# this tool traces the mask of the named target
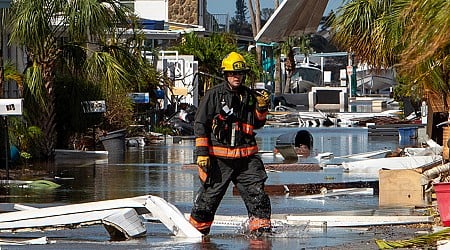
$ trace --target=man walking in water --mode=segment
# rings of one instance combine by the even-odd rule
[[[221,68],[226,81],[208,90],[202,99],[196,114],[194,129],[196,138],[196,152],[199,175],[202,184],[196,196],[189,221],[196,228],[206,236],[209,232],[217,209],[231,181],[236,186],[246,206],[249,218],[248,224],[249,230],[252,234],[260,235],[266,232],[271,232],[271,207],[270,200],[264,189],[264,184],[267,177],[263,163],[257,154],[258,150],[254,130],[264,126],[270,102],[268,91],[254,92],[243,85],[248,69],[244,58],[240,53],[232,52],[223,59]]]

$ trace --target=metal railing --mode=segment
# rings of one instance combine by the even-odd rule
[[[205,30],[208,32],[213,32],[217,33],[224,32],[229,32],[229,15],[227,14],[212,14],[208,13],[205,18]]]

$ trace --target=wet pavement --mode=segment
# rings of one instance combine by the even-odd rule
[[[122,159],[115,159],[107,164],[57,164],[48,167],[48,177],[63,186],[53,191],[36,191],[20,188],[10,189],[8,195],[0,197],[0,203],[19,203],[31,206],[43,207],[139,196],[149,194],[161,197],[173,204],[184,213],[189,213],[196,190],[200,185],[195,171],[183,169],[181,165],[193,163],[194,140],[183,140],[175,145],[169,137],[166,142],[146,146],[142,148],[129,148]],[[375,236],[364,228],[325,228],[308,226],[304,227],[280,227],[278,233],[268,238],[257,239],[241,234],[238,228],[213,226],[210,236],[200,243],[173,237],[161,223],[146,222],[147,234],[141,238],[124,241],[111,241],[107,232],[101,225],[71,230],[43,232],[37,233],[0,234],[0,240],[13,238],[28,238],[46,236],[54,243],[41,246],[1,246],[1,249],[218,249],[310,249],[340,245],[347,242],[370,240]],[[319,152],[333,152],[336,156],[352,154],[388,148],[394,150],[398,145],[398,137],[380,138],[369,138],[365,128],[307,128],[314,136],[314,151]],[[338,198],[310,199],[297,199],[287,196],[271,196],[273,214],[296,214],[316,215],[322,213],[355,210],[369,210],[378,209],[378,196],[368,195],[342,196]],[[357,180],[366,180],[364,176],[349,175],[338,169],[309,172],[269,172],[268,184],[285,184],[352,181]],[[240,197],[232,194],[231,185],[218,210],[217,215],[246,215],[246,209]],[[261,150],[268,151],[273,150],[276,138],[283,133],[296,131],[300,128],[265,128],[258,131],[257,139]],[[267,157],[264,161],[275,161],[278,159]]]

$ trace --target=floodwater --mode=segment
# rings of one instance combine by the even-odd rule
[[[183,140],[175,145],[169,137],[164,143],[148,145],[143,148],[129,148],[123,159],[111,161],[107,164],[56,164],[49,167],[49,178],[63,186],[53,191],[36,191],[20,188],[10,189],[9,194],[0,199],[1,203],[19,203],[31,206],[43,207],[130,197],[145,195],[155,195],[163,198],[173,204],[183,213],[189,213],[196,190],[200,186],[195,170],[185,169],[181,165],[193,163],[194,140]],[[217,226],[212,228],[211,235],[201,243],[172,237],[169,230],[160,223],[146,222],[147,234],[143,237],[125,241],[111,241],[107,232],[101,225],[77,229],[34,233],[0,234],[0,240],[13,237],[18,239],[47,236],[54,243],[42,246],[1,246],[1,249],[284,249],[317,248],[336,245],[357,240],[371,239],[373,235],[360,233],[365,229],[353,228],[346,229],[302,227],[280,227],[277,235],[262,239],[256,239],[240,234],[238,228]],[[305,129],[313,133],[315,153],[332,152],[337,156],[359,153],[382,149],[395,149],[399,143],[397,137],[372,138],[368,137],[366,128],[264,128],[257,131],[257,138],[261,150],[272,151],[279,134]],[[299,199],[287,196],[271,196],[273,214],[297,214],[316,215],[322,213],[355,210],[365,210],[378,209],[378,196],[368,195],[356,195],[313,200]],[[352,176],[338,169],[324,171],[308,172],[269,172],[268,184],[287,184],[365,180],[360,176]],[[217,215],[246,215],[246,209],[240,197],[232,194],[231,185],[218,210]],[[263,161],[270,162],[279,160],[272,157],[265,157]]]

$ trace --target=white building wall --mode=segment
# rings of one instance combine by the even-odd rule
[[[168,0],[136,0],[135,3],[135,13],[140,17],[144,19],[148,19],[161,21],[162,20],[167,22],[168,20]]]

